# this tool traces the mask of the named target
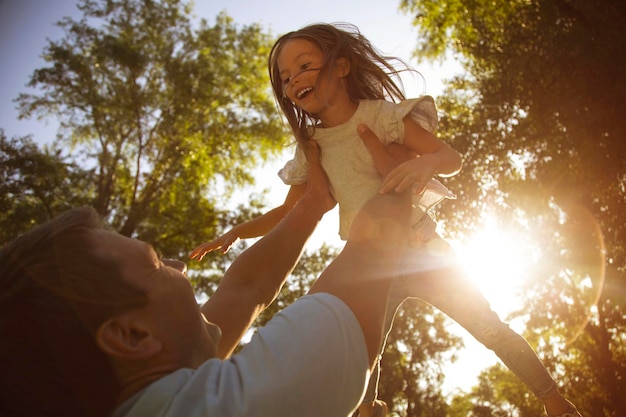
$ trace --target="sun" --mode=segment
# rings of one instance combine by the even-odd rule
[[[494,310],[502,317],[510,313],[521,306],[520,292],[522,283],[528,278],[529,266],[532,256],[532,249],[528,244],[527,237],[518,232],[499,225],[494,221],[487,221],[484,227],[462,242],[455,242],[455,247],[461,262],[469,276],[482,291]]]

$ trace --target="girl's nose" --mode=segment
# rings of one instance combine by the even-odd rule
[[[300,71],[293,76],[286,87],[284,88],[289,88],[293,86],[296,82],[300,80],[301,76],[306,73],[309,73],[313,71],[319,71],[322,69],[320,68],[308,68]]]

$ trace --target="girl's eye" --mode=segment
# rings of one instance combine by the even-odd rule
[[[311,63],[306,63],[301,65],[300,66],[300,70],[293,76],[282,79],[282,83],[284,87],[290,84],[294,78],[298,77],[301,74],[307,71],[311,70]]]

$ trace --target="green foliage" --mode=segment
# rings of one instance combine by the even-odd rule
[[[8,139],[0,128],[0,246],[32,227],[51,218],[56,214],[69,208],[86,204],[91,197],[89,184],[92,173],[67,162],[58,151],[47,149],[40,150],[30,137]]]
[[[566,392],[586,415],[609,416],[626,415],[626,401],[622,394],[626,388],[626,357],[624,353],[626,266],[626,146],[623,113],[626,103],[626,85],[621,78],[626,57],[626,3],[617,1],[550,0],[445,2],[404,0],[401,4],[404,11],[414,14],[421,38],[416,53],[425,58],[437,58],[449,52],[463,63],[467,73],[452,81],[439,104],[443,114],[440,136],[451,139],[452,145],[465,155],[464,173],[448,182],[461,198],[441,209],[448,229],[460,235],[467,229],[470,233],[481,213],[487,212],[512,226],[522,229],[534,244],[536,256],[528,261],[532,268],[526,288],[526,307],[518,313],[527,318],[528,336]],[[500,384],[500,378],[488,383]],[[519,400],[512,400],[520,410]]]
[[[482,372],[479,377],[479,383],[469,393],[456,396],[452,399],[453,411],[449,417],[479,417],[483,416],[502,417],[514,416],[519,417],[533,417],[542,415],[543,409],[523,383],[507,369],[498,364]]]
[[[203,20],[194,23],[190,18],[191,6],[179,0],[146,1],[136,0],[108,1],[82,0],[78,5],[84,16],[79,22],[66,17],[59,24],[66,34],[61,40],[50,41],[43,55],[49,65],[34,72],[29,85],[37,89],[35,94],[21,94],[18,99],[22,117],[55,116],[61,124],[60,143],[70,147],[73,155],[82,155],[81,165],[95,166],[93,178],[95,189],[92,204],[114,229],[125,235],[143,237],[140,232],[164,242],[176,236],[188,235],[174,242],[189,248],[214,233],[218,213],[213,208],[235,188],[254,182],[249,173],[259,160],[280,149],[284,139],[284,130],[267,87],[266,61],[271,39],[256,25],[238,28],[226,14],[218,14],[214,26]]]

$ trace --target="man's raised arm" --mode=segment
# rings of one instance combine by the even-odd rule
[[[225,274],[218,288],[203,307],[202,311],[208,320],[218,325],[222,331],[222,337],[218,349],[218,356],[224,358],[230,355],[257,316],[275,299],[285,281],[295,266],[301,254],[302,248],[324,214],[335,206],[336,202],[330,194],[328,179],[319,162],[319,148],[312,142],[307,150],[307,157],[312,168],[307,177],[307,188],[304,195],[287,215],[277,226],[239,256]]]

